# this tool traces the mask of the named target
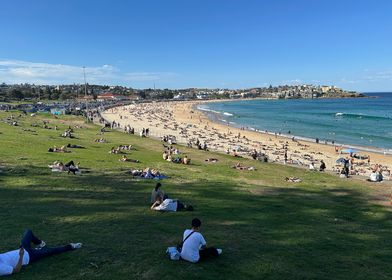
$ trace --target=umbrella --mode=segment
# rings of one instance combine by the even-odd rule
[[[340,164],[338,163],[344,163],[345,161],[345,159],[343,158],[338,158],[340,159],[336,160],[336,163]]]
[[[349,149],[344,149],[340,151],[343,153],[348,153],[349,154],[354,153],[357,151],[351,148],[347,148]]]

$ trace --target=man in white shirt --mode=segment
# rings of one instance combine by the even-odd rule
[[[81,248],[82,244],[80,243],[71,243],[65,246],[52,248],[46,247],[46,243],[35,236],[31,230],[26,230],[23,236],[21,243],[20,249],[15,250],[0,254],[0,276],[9,275],[20,272],[22,266],[25,266],[32,262],[36,261],[42,258]],[[37,246],[32,249],[31,243]]]
[[[200,232],[201,222],[198,218],[192,219],[192,228],[184,231],[183,237],[183,241],[181,253],[181,258],[190,262],[195,263],[208,258],[212,256],[218,256],[222,253],[222,249],[217,249],[213,247],[209,247],[207,248],[205,239]]]

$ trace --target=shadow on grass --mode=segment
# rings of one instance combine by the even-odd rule
[[[52,244],[66,240],[83,242],[86,246],[82,250],[45,260],[25,269],[23,273],[14,278],[43,279],[131,279],[172,279],[173,275],[178,279],[385,279],[392,277],[388,264],[392,257],[390,236],[392,232],[391,214],[382,207],[369,203],[365,194],[353,188],[337,186],[329,188],[311,189],[305,187],[282,187],[244,186],[231,181],[219,182],[212,179],[184,185],[167,182],[164,186],[169,195],[185,201],[195,206],[195,212],[161,213],[149,210],[149,194],[156,181],[144,180],[136,181],[123,174],[104,174],[93,172],[85,176],[50,175],[42,168],[32,167],[14,170],[0,177],[2,183],[0,187],[1,219],[2,251],[17,247],[19,233],[26,227],[30,227]],[[182,232],[197,215],[203,222],[202,231],[208,243],[223,248],[224,252],[220,258],[196,265],[183,262],[172,262],[164,255],[165,247],[175,245],[180,240]],[[17,179],[18,184],[9,187],[10,182]]]

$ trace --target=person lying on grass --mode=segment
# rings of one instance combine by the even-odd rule
[[[156,169],[152,169],[148,167],[143,170],[131,169],[130,169],[129,173],[133,175],[132,176],[141,178],[146,179],[161,179],[168,178],[168,177],[161,173],[160,172],[160,171]]]
[[[239,161],[236,165],[232,166],[232,168],[239,170],[244,170],[253,171],[257,169],[254,167],[249,167],[241,165]]]
[[[59,172],[65,171],[65,168],[63,163],[59,161],[54,161],[52,165],[48,165],[48,167],[52,169],[54,171],[61,171]]]
[[[39,239],[35,236],[31,230],[26,230],[21,241],[20,249],[15,250],[7,252],[0,254],[0,276],[10,275],[12,274],[19,273],[22,267],[34,262],[40,259],[54,255],[77,249],[82,248],[82,243],[70,243],[67,245],[59,247],[48,247],[45,242]],[[36,246],[32,248],[32,242]]]
[[[119,161],[124,162],[132,162],[139,163],[139,160],[131,159],[129,158],[125,155],[123,155],[119,160]]]
[[[69,153],[71,152],[66,149],[66,146],[61,146],[63,147],[57,148],[55,145],[53,148],[49,148],[48,151],[49,152],[54,152],[65,153]]]
[[[109,154],[123,154],[125,153],[118,148],[115,148],[113,146],[109,152]]]
[[[106,143],[107,141],[103,138],[97,138],[99,139],[95,139],[94,142],[101,143]]]
[[[179,201],[180,200],[165,198],[167,199],[162,200],[162,198],[158,197],[157,196],[157,200],[152,204],[150,209],[152,210],[170,212],[174,212],[183,210],[186,211],[193,211],[193,207],[190,205],[186,205]]]
[[[214,158],[209,158],[205,159],[206,162],[210,162],[214,163],[218,162],[218,159]]]
[[[191,223],[192,229],[186,229],[183,234],[183,238],[182,249],[180,253],[181,254],[181,258],[187,261],[194,263],[213,257],[219,256],[222,252],[222,249],[217,249],[213,247],[208,247],[204,238],[200,231],[201,226],[201,222],[198,218],[194,218]]]
[[[79,148],[84,149],[85,147],[78,145],[68,143],[66,147],[69,148]]]

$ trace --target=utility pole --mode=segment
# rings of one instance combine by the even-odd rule
[[[86,107],[86,114],[87,122],[89,122],[88,109],[87,91],[86,75],[85,72],[85,66],[83,66],[84,80],[85,97]]]

